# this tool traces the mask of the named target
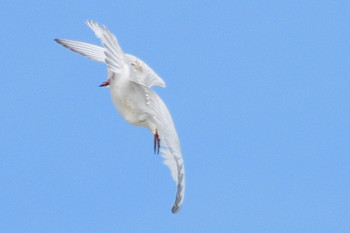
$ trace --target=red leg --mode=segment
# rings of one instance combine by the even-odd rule
[[[107,87],[111,84],[110,83],[108,79],[107,81],[103,82],[99,87]]]
[[[160,145],[160,141],[157,129],[156,130],[154,136],[154,152],[155,154],[159,154]]]

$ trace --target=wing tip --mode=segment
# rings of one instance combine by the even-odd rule
[[[106,26],[102,24],[102,25],[97,22],[96,22],[92,20],[86,20],[85,22],[87,26],[91,28],[92,30],[96,32],[96,30],[107,30]]]
[[[174,214],[178,213],[181,208],[181,206],[179,206],[175,203],[172,208],[171,210],[173,214]]]
[[[92,20],[86,20],[85,22],[90,28],[90,25],[96,24],[97,23]]]
[[[163,88],[166,88],[166,85],[164,81],[159,77],[160,80],[159,81],[157,84],[159,86]]]
[[[75,52],[76,52],[73,48],[69,46],[69,40],[63,39],[54,39],[54,41],[63,46],[64,47],[65,47]]]
[[[67,41],[64,39],[54,39],[55,42],[67,48],[72,49],[70,48],[69,47],[66,43]]]
[[[61,39],[56,39],[58,38],[54,39],[54,41],[60,44],[61,44]]]
[[[177,194],[176,197],[176,198],[171,210],[173,214],[175,214],[179,212],[181,208],[184,198],[183,194],[184,189],[182,188],[180,189],[179,189]]]
[[[97,30],[101,30],[102,28],[98,23],[92,20],[86,20],[85,22],[88,27],[96,33],[97,33]]]

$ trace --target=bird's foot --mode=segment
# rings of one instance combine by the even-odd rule
[[[98,87],[108,87],[110,85],[110,81],[108,80],[104,82]]]
[[[160,145],[160,141],[157,129],[156,130],[154,134],[154,152],[155,154],[159,154]]]

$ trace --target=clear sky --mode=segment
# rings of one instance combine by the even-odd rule
[[[113,0],[85,1],[20,1],[1,0],[0,5],[1,78],[0,87],[0,233],[42,233],[183,232],[219,233],[350,232],[350,1],[214,1],[121,1]],[[186,171],[187,185],[184,205],[176,216],[170,212],[176,189],[167,167],[163,165],[161,157],[153,154],[153,136],[148,130],[127,124],[113,107],[108,89],[98,87],[106,78],[106,67],[74,53],[55,43],[54,38],[66,38],[99,44],[93,33],[84,23],[89,18],[107,26],[117,37],[124,51],[139,57],[152,67],[167,84],[167,88],[154,88],[167,105],[172,115],[180,138]]]

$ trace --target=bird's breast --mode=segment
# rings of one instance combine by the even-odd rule
[[[140,90],[135,85],[135,84],[129,81],[120,81],[114,80],[110,86],[111,95],[113,102],[115,106],[118,111],[127,122],[133,125],[140,126],[147,126],[146,118],[145,113],[143,105],[145,105],[144,100],[139,92]]]

